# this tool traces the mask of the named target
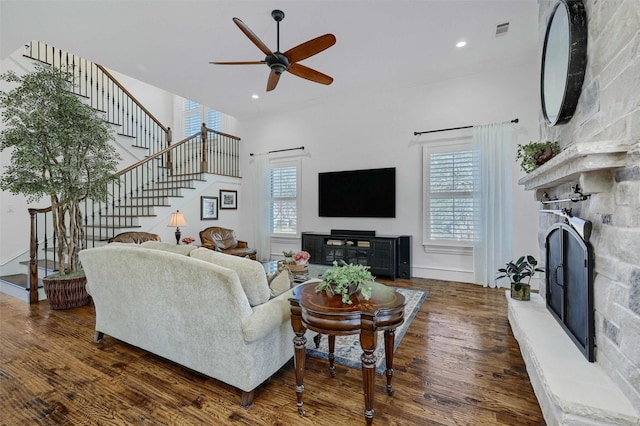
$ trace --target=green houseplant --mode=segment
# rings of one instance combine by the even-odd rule
[[[496,276],[496,280],[508,277],[511,282],[511,297],[518,300],[530,300],[530,281],[536,272],[544,272],[544,269],[535,267],[538,263],[536,259],[530,255],[522,256],[515,261],[511,261],[506,264],[505,268],[498,269],[498,275]],[[528,278],[526,283],[521,282],[524,278]]]
[[[520,144],[517,144],[516,161],[520,160],[520,165],[523,171],[530,173],[541,165],[548,161],[560,152],[560,147],[558,143],[549,141],[543,142],[532,142],[524,145]]]
[[[316,287],[316,292],[324,291],[328,296],[339,295],[342,297],[342,302],[346,304],[353,304],[349,297],[353,294],[360,292],[367,301],[371,296],[371,287],[366,285],[375,279],[370,272],[368,266],[357,264],[348,264],[342,261],[340,266],[335,260],[332,267],[324,272],[321,277],[322,281]]]
[[[1,75],[0,79],[14,89],[0,92],[0,106],[5,127],[0,133],[0,150],[11,149],[11,159],[0,177],[0,188],[26,197],[28,204],[47,196],[50,200],[54,233],[57,243],[58,273],[46,278],[83,276],[78,260],[78,253],[82,248],[85,240],[81,202],[86,199],[102,201],[107,199],[107,183],[114,180],[120,158],[116,150],[110,143],[113,139],[111,128],[91,107],[83,103],[72,91],[71,75],[63,70],[39,63],[33,72],[20,76],[11,71]]]
[[[285,258],[285,263],[288,264],[293,264],[294,262],[293,258],[294,254],[293,251],[283,251],[283,254]]]

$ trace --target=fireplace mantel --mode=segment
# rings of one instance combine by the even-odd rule
[[[625,166],[627,154],[629,147],[626,142],[616,141],[596,141],[592,142],[578,142],[569,146],[549,161],[519,180],[519,184],[524,186],[526,190],[542,190],[552,188],[565,183],[572,183],[584,179],[585,175],[596,173],[607,173],[615,169]]]

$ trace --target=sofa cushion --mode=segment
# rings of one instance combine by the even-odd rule
[[[190,245],[181,245],[168,243],[164,242],[154,241],[146,241],[139,245],[145,248],[158,250],[165,251],[177,254],[188,255],[194,250],[198,248],[198,247]]]
[[[271,295],[264,268],[260,262],[246,258],[226,254],[202,248],[197,248],[190,253],[191,257],[219,265],[226,268],[234,270],[238,275],[243,289],[251,306],[256,306],[264,303],[269,300]]]

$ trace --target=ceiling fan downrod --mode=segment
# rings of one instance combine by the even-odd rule
[[[284,19],[285,15],[283,11],[279,10],[273,10],[271,14],[273,18],[277,23],[277,48],[276,53],[280,53],[279,41],[280,37],[280,32],[279,28],[280,22]]]

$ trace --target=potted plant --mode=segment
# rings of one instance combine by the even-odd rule
[[[525,145],[517,144],[516,161],[520,160],[520,165],[523,171],[529,173],[548,161],[560,152],[560,147],[558,142],[545,141],[547,142],[531,142]]]
[[[89,303],[89,297],[84,288],[85,278],[78,261],[78,253],[85,243],[81,205],[82,200],[104,201],[107,197],[107,184],[114,180],[120,158],[115,149],[109,142],[113,140],[112,132],[109,126],[92,108],[81,101],[72,91],[71,75],[63,70],[39,63],[33,72],[20,76],[10,71],[1,75],[0,79],[15,87],[7,92],[0,92],[0,106],[5,127],[0,133],[0,150],[11,149],[11,159],[0,177],[0,189],[26,196],[27,202],[37,201],[46,196],[50,198],[54,234],[56,239],[59,268],[57,274],[49,275],[44,281],[47,296],[53,309],[64,309]],[[51,284],[56,277],[69,283]],[[65,300],[66,294],[76,300]]]
[[[285,263],[288,264],[292,264],[294,263],[293,256],[294,255],[293,251],[283,251],[283,254],[285,258]]]
[[[348,264],[342,260],[342,265],[338,265],[338,261],[334,261],[332,267],[324,272],[321,277],[322,281],[316,287],[316,292],[324,291],[329,296],[340,295],[344,304],[352,304],[350,296],[359,292],[362,294],[365,300],[369,300],[371,296],[371,287],[366,285],[375,279],[370,272],[368,266],[357,264]]]
[[[505,268],[498,269],[498,274],[495,280],[509,277],[511,284],[511,296],[513,299],[526,301],[530,300],[530,280],[536,272],[544,272],[544,269],[535,267],[538,262],[534,257],[530,255],[522,256],[515,261],[508,262]],[[524,278],[529,278],[525,284],[521,282]]]

